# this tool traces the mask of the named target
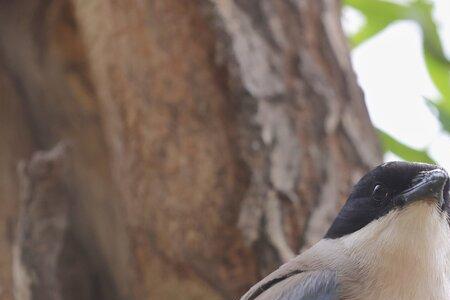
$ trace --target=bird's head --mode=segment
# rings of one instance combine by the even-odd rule
[[[328,231],[325,238],[334,239],[350,235],[372,225],[378,231],[382,228],[388,229],[393,222],[398,222],[402,218],[411,220],[403,223],[407,224],[415,222],[414,218],[433,218],[447,221],[447,212],[449,204],[449,178],[447,172],[442,168],[435,165],[403,162],[388,162],[377,167],[365,175],[354,187],[348,199]],[[416,220],[419,227],[422,220]]]

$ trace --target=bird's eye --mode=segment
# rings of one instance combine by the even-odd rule
[[[379,184],[377,184],[374,188],[372,194],[372,198],[377,201],[379,201],[379,202],[384,200],[388,197],[389,193],[388,190],[381,185]]]

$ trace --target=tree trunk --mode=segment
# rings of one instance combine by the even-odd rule
[[[66,299],[235,299],[253,283],[323,235],[353,183],[363,172],[381,161],[381,153],[350,64],[349,53],[339,21],[340,5],[336,0],[191,0],[113,1],[109,0],[15,1],[0,0],[0,135],[4,142],[0,144],[0,254],[1,299]],[[38,181],[33,172],[22,172],[22,187],[15,170],[20,159],[26,159],[25,170],[32,168],[39,156],[48,157],[44,165],[51,180]],[[66,155],[56,155],[61,147],[31,157],[32,152],[50,149],[60,141],[70,145]],[[55,177],[46,169],[62,163],[68,166]],[[38,234],[32,229],[40,226],[54,235]],[[54,229],[48,219],[65,220]],[[36,199],[31,210],[28,199]],[[39,214],[29,213],[38,207]]]

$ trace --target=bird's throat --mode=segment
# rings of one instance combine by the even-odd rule
[[[347,237],[343,241],[347,252],[354,264],[361,266],[361,276],[368,292],[363,299],[448,299],[450,291],[450,270],[449,266],[450,252],[450,230],[446,219],[433,203],[429,201],[422,201],[410,205],[401,210],[394,211],[365,227],[359,232]]]

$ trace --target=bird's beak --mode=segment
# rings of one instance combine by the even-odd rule
[[[402,204],[406,204],[421,200],[435,198],[438,202],[439,206],[442,206],[444,201],[443,192],[444,187],[448,179],[448,174],[444,170],[440,169],[436,169],[429,171],[420,173],[417,177],[413,179],[411,187],[401,193],[398,197],[397,201]]]

